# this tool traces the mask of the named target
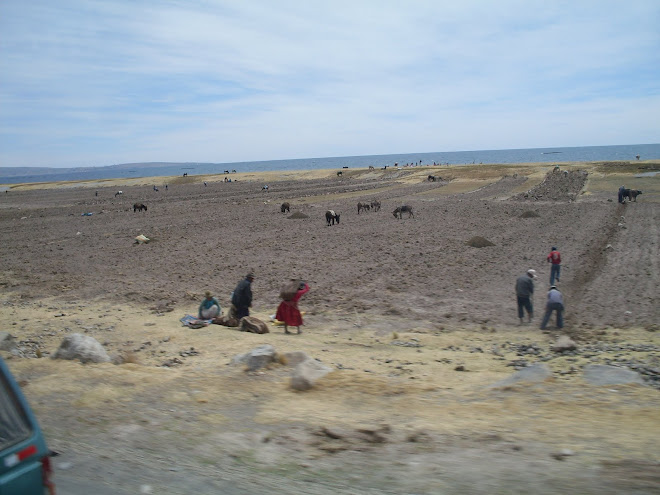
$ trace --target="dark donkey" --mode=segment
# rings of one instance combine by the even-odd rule
[[[413,209],[412,207],[408,205],[404,205],[404,206],[397,207],[393,212],[394,217],[400,219],[402,218],[402,214],[406,212],[408,213],[408,218],[413,217],[414,219]]]
[[[134,211],[134,212],[141,211],[147,211],[147,206],[144,204],[140,203],[136,203],[133,205]]]
[[[290,211],[290,204],[287,202],[283,202],[281,206],[281,213],[291,212]]]
[[[338,225],[340,221],[340,214],[334,212],[334,210],[329,210],[325,212],[326,221],[328,226],[333,225],[334,225],[335,221]]]

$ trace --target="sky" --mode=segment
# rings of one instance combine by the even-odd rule
[[[660,2],[656,0],[572,0],[568,1],[318,0],[0,0],[0,167],[78,167],[140,162],[229,162],[360,155],[598,145],[660,143]]]

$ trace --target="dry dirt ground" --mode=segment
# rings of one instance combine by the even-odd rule
[[[660,364],[659,241],[660,176],[636,176],[660,166],[654,162],[560,164],[560,171],[544,165],[494,165],[365,170],[232,174],[231,184],[216,176],[14,186],[0,197],[0,304],[3,328],[16,338],[17,352],[1,351],[37,412],[51,447],[62,454],[54,461],[62,493],[307,493],[660,493],[658,380]],[[288,336],[272,324],[270,334],[254,335],[215,325],[195,330],[180,326],[179,318],[195,311],[207,288],[226,306],[232,289],[248,270],[255,270],[253,315],[267,322],[276,309],[280,285],[293,276],[307,280],[312,289],[300,303],[305,313],[304,334]],[[233,357],[268,342],[280,352],[300,350],[336,369],[308,393],[293,392],[287,384],[291,369],[281,364],[251,374],[230,363]],[[67,333],[90,334],[126,363],[94,365],[48,359]],[[553,244],[562,252],[561,288],[567,305],[565,329],[539,330],[550,269],[545,259]],[[624,366],[639,371],[646,385],[594,386],[583,381],[582,366],[592,363]],[[537,269],[534,323],[519,327],[513,288],[516,278],[530,268]],[[554,377],[541,383],[490,387],[519,368],[538,362],[547,363]],[[578,342],[577,352],[554,354],[549,348],[562,333]],[[644,191],[636,203],[617,204],[616,191],[621,184]],[[395,219],[391,211],[404,203],[413,206],[414,218]],[[382,201],[382,210],[357,213],[357,202]],[[340,212],[340,224],[326,227],[325,210]],[[494,244],[480,249],[467,245],[477,235]],[[139,233],[152,239],[147,245],[133,243]],[[135,202],[147,204],[147,212],[133,212]],[[291,202],[291,213],[279,212],[283,201]],[[439,182],[426,181],[429,174],[443,177]]]

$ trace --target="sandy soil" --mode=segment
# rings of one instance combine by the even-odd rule
[[[58,477],[71,493],[90,482],[120,493],[341,493],[652,493],[660,484],[656,433],[660,426],[658,383],[651,380],[660,368],[658,262],[660,178],[634,176],[660,167],[659,163],[562,164],[560,173],[542,165],[431,167],[405,169],[324,171],[232,175],[232,184],[217,176],[51,184],[15,186],[0,197],[2,320],[19,345],[19,353],[0,352],[21,380],[54,449],[60,451]],[[211,289],[225,306],[235,285],[251,269],[255,271],[253,314],[267,322],[276,309],[280,285],[293,275],[307,280],[312,288],[300,305],[306,312],[303,336],[287,336],[275,325],[271,334],[254,335],[215,325],[194,331],[181,326],[178,318],[195,311],[205,289]],[[269,342],[280,352],[302,350],[336,369],[307,394],[288,389],[289,367],[280,365],[252,374],[229,364],[233,356]],[[537,329],[550,274],[545,257],[555,244],[564,258],[560,287],[567,303],[565,332],[579,343],[579,351],[566,355],[553,354],[549,347],[562,332]],[[35,358],[52,354],[65,334],[77,331],[92,335],[128,364],[87,365]],[[584,383],[580,368],[587,363],[615,364],[641,370],[648,384],[598,387]],[[536,319],[532,325],[518,326],[513,284],[529,268],[537,269]],[[555,377],[541,384],[499,388],[488,387],[523,365],[541,361],[549,365]],[[636,203],[618,205],[615,192],[621,183],[644,191]],[[395,219],[390,211],[403,203],[414,207],[414,218]],[[357,213],[357,201],[381,200],[382,210]],[[324,214],[329,208],[341,213],[340,224],[326,227]],[[479,235],[495,245],[477,249],[466,243]],[[133,243],[139,233],[152,239],[147,245]],[[148,212],[133,212],[135,202],[148,204]],[[291,202],[291,213],[279,212],[283,201]],[[427,182],[428,174],[442,176],[442,181]]]

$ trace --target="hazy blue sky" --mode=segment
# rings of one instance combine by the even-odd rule
[[[100,0],[0,0],[0,166],[93,166],[142,161],[183,161],[218,162],[439,151],[647,143],[660,143],[660,0],[483,1],[253,0]]]

